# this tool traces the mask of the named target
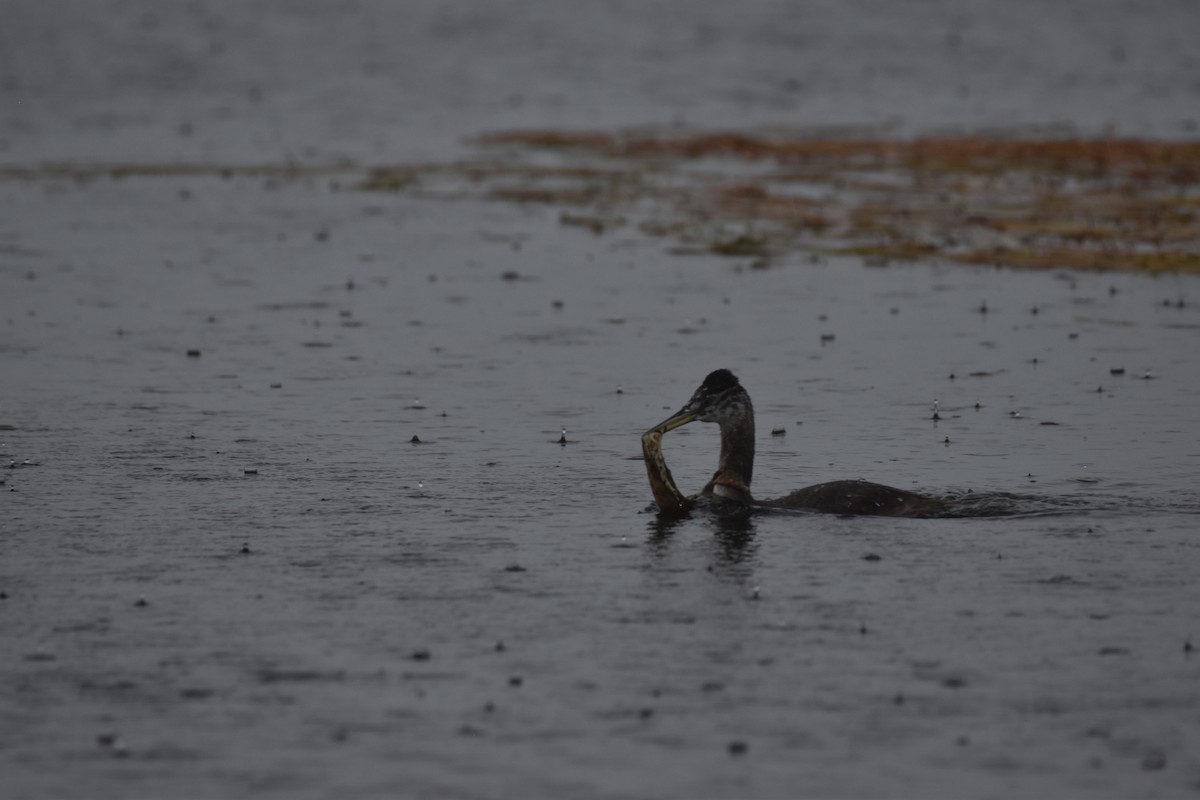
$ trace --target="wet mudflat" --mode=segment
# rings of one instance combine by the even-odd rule
[[[895,236],[842,255],[820,246],[754,248],[767,226],[742,219],[726,241],[650,226],[640,200],[611,210],[464,185],[462,137],[503,129],[619,130],[638,124],[868,126],[877,136],[923,135],[939,127],[1065,124],[1088,135],[1193,136],[1189,4],[1006,6],[896,13],[889,4],[711,6],[693,25],[649,4],[578,11],[521,1],[500,12],[434,3],[307,4],[282,11],[214,1],[175,6],[96,2],[65,16],[33,4],[5,18],[0,207],[0,765],[6,797],[1121,797],[1192,797],[1198,790],[1200,427],[1200,277],[1130,271],[1004,270],[937,259]],[[656,516],[640,459],[639,434],[680,406],[708,371],[734,369],[759,411],[755,493],[769,498],[818,481],[855,477],[956,498],[979,517],[895,520],[796,514]],[[1104,250],[1194,252],[1194,181],[1163,190],[1162,240],[1145,243],[1094,219],[1062,228],[990,212],[973,223],[987,236],[1057,236]],[[716,466],[716,429],[698,424],[667,434],[665,455],[683,491],[696,491]],[[721,194],[734,214],[800,211],[772,186]],[[421,165],[416,184],[368,188],[371,165]],[[427,178],[453,163],[451,192]]]

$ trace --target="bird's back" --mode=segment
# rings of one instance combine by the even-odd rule
[[[780,498],[757,502],[762,506],[767,507],[817,511],[825,513],[852,515],[874,515],[904,517],[928,517],[944,513],[948,508],[947,503],[940,499],[861,480],[840,480],[802,488]]]

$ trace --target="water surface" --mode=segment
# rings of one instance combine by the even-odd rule
[[[293,179],[176,173],[115,180],[0,180],[0,539],[0,767],[7,797],[1014,797],[1164,797],[1194,794],[1200,779],[1197,672],[1200,286],[1195,278],[994,271],[926,263],[874,270],[853,259],[781,259],[762,271],[745,259],[673,254],[629,225],[599,235],[560,223],[558,209],[355,191],[340,174]],[[464,136],[506,128],[616,129],[631,125],[848,127],[898,135],[1018,125],[1137,136],[1195,136],[1194,3],[843,4],[701,3],[689,19],[667,4],[423,3],[94,2],[7,7],[0,35],[0,163],[34,170],[44,162],[210,164],[381,162],[460,158]],[[801,515],[656,517],[639,457],[639,433],[680,406],[707,372],[724,365],[740,375],[760,413],[755,491],[768,498],[817,481],[857,477],[924,491],[1016,496],[1015,515],[907,521]],[[667,458],[684,491],[698,490],[716,464],[716,430],[696,424],[666,437]]]
[[[953,786],[974,797],[1010,790],[1135,794],[1194,780],[1194,659],[1197,547],[1197,280],[936,267],[866,268],[853,259],[795,260],[762,271],[736,259],[669,255],[661,242],[626,231],[594,237],[541,208],[338,193],[316,180],[269,187],[247,178],[5,185],[21,250],[4,264],[5,473],[3,750],[26,796],[67,791],[86,777],[100,796],[164,793],[369,796],[401,786],[418,795],[670,796],[815,794],[870,795]],[[1016,495],[1013,516],[906,521],[791,513],[662,521],[650,510],[638,434],[680,405],[710,368],[733,367],[754,398],[760,418],[755,492],[768,497],[817,481],[854,476],[924,491]],[[671,467],[685,492],[698,489],[716,462],[716,428],[694,424],[665,438]]]

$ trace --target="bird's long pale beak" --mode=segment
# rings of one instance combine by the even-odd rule
[[[699,417],[698,413],[691,411],[685,407],[672,416],[649,429],[646,433],[657,433],[662,434],[683,426],[695,420]]]

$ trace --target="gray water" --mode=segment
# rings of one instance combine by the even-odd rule
[[[598,236],[560,223],[558,209],[353,191],[344,175],[282,181],[169,174],[125,179],[0,181],[0,463],[5,464],[0,560],[0,761],[8,797],[835,797],[1190,797],[1200,785],[1198,670],[1200,423],[1200,280],[1194,277],[1007,271],[921,264],[873,269],[854,259],[794,257],[754,270],[748,260],[677,254],[631,226]],[[23,100],[6,133],[6,163],[157,156],[274,159],[307,136],[323,153],[388,151],[391,85],[369,75],[333,104],[371,95],[380,113],[308,118],[301,80],[376,53],[426,63],[387,37],[424,41],[373,4],[354,17],[314,3],[307,14],[193,4],[163,11],[150,32],[123,33],[117,12],[96,25],[97,72],[46,60],[7,92]],[[1005,515],[928,521],[807,515],[656,517],[640,459],[639,433],[680,406],[707,372],[723,365],[737,372],[759,411],[755,493],[768,498],[823,479],[855,478],[1006,503]],[[548,66],[582,39],[642,53],[642,67],[679,47],[683,55],[614,94],[632,97],[624,112],[645,122],[670,80],[713,52],[742,65],[783,8],[764,4],[744,17],[716,6],[720,47],[656,37],[671,15],[621,6],[604,23],[650,40],[600,36],[606,28],[555,16],[511,71],[451,70],[441,93],[423,83],[417,108],[435,109],[471,75],[460,109],[403,131],[395,148],[417,152],[492,126],[608,119],[599,88]],[[1083,39],[1079,52],[1119,45],[1137,65],[1111,80],[1136,101],[1135,133],[1180,132],[1181,81],[1157,96],[1140,90],[1188,59],[1167,3],[1135,26],[1113,5],[1111,33]],[[865,111],[896,82],[923,96],[868,48],[859,63],[826,67],[875,91],[839,107],[841,81],[816,81],[814,109],[842,108],[841,121],[878,123],[894,111]],[[538,4],[517,4],[513,17],[414,10],[425,26],[506,51]],[[279,60],[262,66],[267,112],[219,114],[204,97],[225,97],[262,31],[280,36]],[[716,464],[716,430],[695,424],[665,437],[666,456],[683,491],[696,491]],[[11,53],[87,41],[88,16],[61,23],[27,7],[4,36]],[[877,15],[820,15],[819,54],[886,26]],[[1026,24],[991,6],[937,20],[985,40]],[[962,81],[984,87],[1032,82],[986,46]],[[1102,117],[1103,69],[1061,113],[1084,127]],[[89,134],[95,102],[71,75],[116,86],[112,117]],[[182,91],[132,78],[180,51]],[[699,123],[742,107],[723,93],[692,89]],[[157,41],[169,30],[182,50],[122,50],[122,36]],[[213,40],[231,44],[210,72],[187,70]],[[945,74],[913,46],[902,59],[921,75]],[[1003,103],[959,114],[982,125],[1005,119]],[[593,115],[552,99],[581,84]],[[925,109],[905,121],[910,127],[962,121]],[[1050,98],[1017,121],[1061,121]],[[488,82],[529,84],[524,107]],[[1042,24],[1052,27],[1082,12],[1063,3]],[[453,63],[471,50],[432,50],[433,63]],[[184,22],[209,10],[193,42]],[[637,68],[605,60],[626,81]],[[891,21],[926,32],[924,17]],[[788,110],[752,104],[762,119]]]
[[[627,796],[876,795],[940,788],[980,796],[1006,790],[1136,793],[1195,779],[1195,663],[1183,650],[1195,636],[1198,486],[1197,279],[911,267],[872,270],[848,259],[744,270],[737,260],[665,254],[662,241],[564,228],[551,210],[333,192],[317,181],[269,189],[251,180],[192,179],[187,200],[174,179],[10,186],[25,251],[5,267],[5,458],[4,611],[6,646],[3,755],[27,796],[66,793],[86,778],[107,795],[340,794]],[[1013,517],[911,521],[788,514],[729,520],[701,513],[674,525],[656,519],[640,461],[638,434],[682,403],[706,371],[734,367],[756,400],[760,427],[756,492],[767,497],[828,478],[859,477],[930,492],[1015,493]],[[715,463],[716,431],[696,424],[666,437],[667,456],[684,491],[697,490]]]

